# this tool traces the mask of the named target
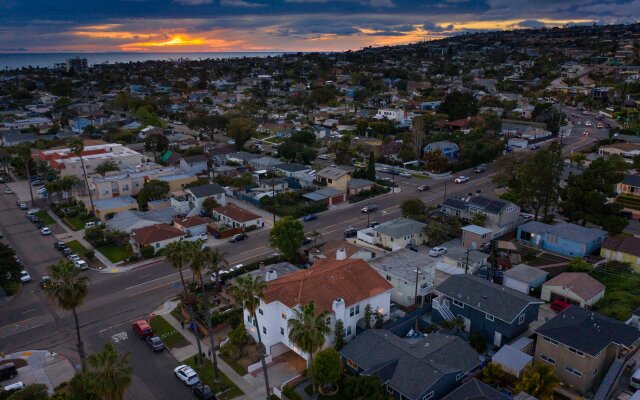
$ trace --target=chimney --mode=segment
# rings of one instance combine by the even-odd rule
[[[337,261],[344,260],[347,258],[346,248],[342,248],[336,251],[336,259]]]
[[[268,282],[274,280],[278,278],[277,273],[274,269],[270,269],[265,275],[265,281]]]
[[[265,271],[265,266],[264,262],[260,262],[259,266],[259,270],[261,271]]]
[[[332,305],[332,309],[335,314],[335,316],[336,320],[340,319],[344,316],[345,310],[345,303],[344,299],[340,298],[338,298],[333,301]]]

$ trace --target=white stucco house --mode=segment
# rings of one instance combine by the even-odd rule
[[[202,209],[202,204],[207,198],[212,197],[222,206],[226,205],[226,197],[224,188],[216,183],[200,186],[187,188],[181,191],[172,192],[170,202],[177,214],[189,216],[199,215]]]

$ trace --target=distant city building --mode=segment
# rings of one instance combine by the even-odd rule
[[[65,68],[67,72],[83,73],[87,72],[88,68],[87,58],[74,57],[76,58],[70,58],[66,60]]]

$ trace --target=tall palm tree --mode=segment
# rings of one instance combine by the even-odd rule
[[[46,289],[46,294],[58,304],[63,309],[72,311],[75,324],[77,339],[77,346],[83,371],[86,370],[86,361],[84,347],[81,337],[80,331],[80,327],[76,310],[84,301],[88,293],[89,277],[79,275],[80,271],[69,260],[64,260],[48,267],[48,271],[51,278],[51,283]]]
[[[77,177],[72,175],[70,175],[63,177],[60,181],[60,187],[62,191],[63,195],[63,199],[66,201],[70,196],[70,194],[75,186],[77,186],[80,182],[80,181]]]
[[[217,249],[214,250],[209,247],[205,247],[202,251],[205,253],[204,255],[207,265],[208,270],[216,273],[216,288],[219,288],[219,273],[222,268],[222,265],[228,265],[225,252],[221,252]],[[213,361],[214,371],[214,378],[217,383],[219,380],[219,376],[217,364],[217,356],[215,350],[215,339],[213,333],[211,318],[211,309],[212,305],[210,304],[208,295],[201,275],[201,282],[204,296],[207,301],[206,305],[208,329],[208,334],[210,339],[210,343]]]
[[[323,236],[318,230],[313,230],[312,232],[308,233],[308,236],[313,239],[314,243],[314,247],[318,246],[317,245],[317,240]]]
[[[32,206],[34,202],[33,192],[33,188],[31,184],[30,168],[30,164],[32,159],[31,154],[31,149],[28,143],[19,144],[17,152],[20,160],[24,165],[28,184],[30,193],[31,202]]]
[[[177,241],[169,244],[165,247],[165,257],[167,261],[171,264],[173,268],[179,271],[181,281],[183,289],[185,296],[187,293],[187,288],[184,277],[183,272],[184,267],[188,264],[189,260],[189,256],[182,241]]]
[[[129,359],[132,353],[128,352],[121,356],[115,349],[111,342],[107,342],[102,350],[98,353],[90,355],[87,360],[90,368],[91,381],[96,393],[104,400],[123,400],[126,389],[131,385],[132,381],[133,368],[129,367]]]
[[[558,378],[555,376],[553,367],[539,362],[536,362],[526,367],[524,371],[521,379],[516,385],[517,392],[524,392],[541,400],[549,400],[553,398],[554,389],[559,383]]]
[[[288,336],[289,340],[297,346],[302,351],[309,355],[309,369],[311,377],[314,399],[316,396],[315,375],[313,367],[313,358],[315,353],[323,347],[326,341],[326,336],[331,332],[331,328],[327,324],[328,311],[324,311],[319,314],[316,309],[315,303],[312,301],[307,304],[295,309],[293,317],[289,319],[287,323],[289,331]]]
[[[207,254],[201,250],[202,246],[202,241],[199,240],[191,242],[181,242],[187,252],[189,260],[189,268],[191,269],[193,276],[193,281],[199,278],[202,288],[202,295],[205,309],[209,309],[209,305],[207,300],[202,277],[202,273],[205,269],[207,260],[206,261]],[[189,307],[190,318],[196,330],[195,334],[198,351],[198,356],[201,365],[204,365],[204,360],[202,356],[203,355],[200,339],[197,329],[197,320],[193,311],[193,307]]]
[[[87,176],[83,158],[82,153],[84,149],[84,144],[82,140],[78,138],[74,138],[69,141],[69,145],[71,152],[80,158],[85,183],[89,196],[91,208],[91,214],[94,214],[95,210],[91,192],[89,188]]]
[[[234,285],[229,290],[231,294],[237,302],[243,306],[251,316],[257,333],[259,345],[259,350],[266,389],[266,398],[270,399],[270,388],[265,358],[265,348],[262,342],[260,329],[256,313],[260,305],[260,302],[263,297],[263,293],[266,283],[259,277],[255,279],[250,275],[237,277]]]

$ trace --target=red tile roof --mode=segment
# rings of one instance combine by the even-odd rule
[[[318,312],[331,311],[334,299],[342,298],[347,306],[357,303],[390,290],[394,287],[364,261],[359,259],[348,259],[339,261],[322,260],[313,265],[309,270],[301,270],[272,281],[267,282],[267,286],[264,291],[264,301],[268,303],[279,301],[291,308],[301,304],[305,304],[313,300],[316,305]]]
[[[157,224],[150,226],[132,230],[132,239],[136,241],[141,246],[143,246],[170,239],[185,236],[185,233],[170,225],[166,224]]]
[[[228,205],[215,208],[214,211],[227,217],[237,222],[246,222],[255,220],[262,217],[258,215],[233,204],[228,204]]]
[[[185,228],[189,228],[202,225],[205,225],[211,222],[208,218],[204,218],[199,216],[192,216],[187,218],[179,219],[175,220],[174,223],[181,226]]]

